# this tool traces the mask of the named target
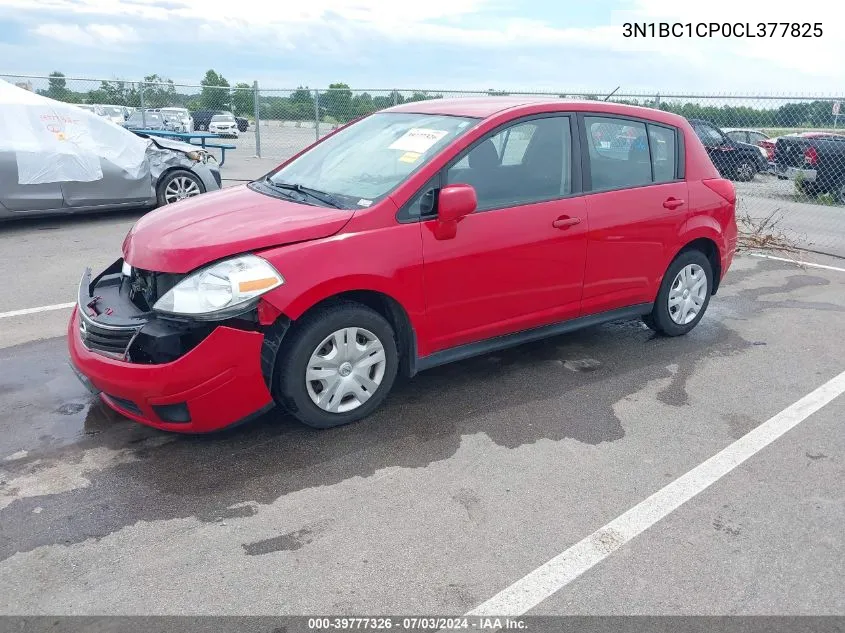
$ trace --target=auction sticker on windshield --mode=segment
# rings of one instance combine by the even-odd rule
[[[423,128],[412,128],[389,146],[389,149],[398,150],[406,152],[424,153],[442,138],[448,134],[447,131]]]

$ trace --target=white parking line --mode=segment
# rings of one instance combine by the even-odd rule
[[[757,253],[749,253],[749,255],[760,258],[763,258],[778,261],[791,263],[802,266],[842,272],[845,272],[845,268],[841,268],[827,265],[795,260]]]
[[[466,616],[517,616],[522,615],[596,565],[629,541],[668,515],[840,395],[845,392],[845,372],[842,372],[724,449],[593,533],[503,590],[471,611]]]
[[[18,316],[37,313],[71,308],[76,305],[73,301],[70,303],[56,304],[12,311],[0,313],[0,319],[5,318]]]

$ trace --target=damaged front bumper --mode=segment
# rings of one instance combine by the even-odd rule
[[[270,388],[275,355],[286,328],[277,326],[264,328],[245,317],[214,323],[171,319],[141,309],[129,298],[129,284],[121,271],[121,259],[93,280],[89,269],[80,283],[78,303],[73,311],[68,328],[68,346],[72,368],[89,390],[99,394],[105,403],[125,416],[143,424],[170,431],[200,433],[218,430],[250,418],[271,408],[274,402]]]

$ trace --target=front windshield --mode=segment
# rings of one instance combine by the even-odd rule
[[[211,118],[211,122],[234,122],[235,120],[233,116],[227,115],[216,115]]]
[[[448,144],[471,128],[478,119],[445,115],[385,112],[372,115],[342,130],[271,175],[270,179],[273,184],[294,184],[349,199],[351,206],[366,207],[386,195],[426,163]]]

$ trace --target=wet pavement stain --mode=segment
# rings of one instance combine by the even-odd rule
[[[689,397],[686,388],[687,381],[693,374],[695,366],[693,364],[684,362],[674,368],[672,380],[669,385],[660,391],[657,395],[658,400],[663,403],[674,407],[684,406],[689,404]]]
[[[480,506],[481,499],[475,491],[468,488],[461,488],[452,498],[464,508],[469,519],[474,522],[478,522],[484,512]]]
[[[279,551],[295,551],[312,542],[312,531],[306,528],[275,537],[247,544],[242,544],[245,553],[252,556],[268,554]]]
[[[787,278],[787,283],[775,286],[764,286],[740,291],[738,295],[745,300],[759,301],[761,306],[765,306],[765,309],[784,308],[841,312],[845,312],[845,306],[824,302],[819,302],[791,299],[765,299],[770,295],[787,294],[803,288],[817,286],[826,286],[831,283],[827,278],[803,274],[796,274]]]
[[[67,403],[60,406],[55,412],[61,415],[72,415],[81,411],[85,408],[85,404],[77,403]]]
[[[685,382],[698,363],[714,357],[743,353],[753,345],[713,316],[683,338],[656,337],[637,320],[596,327],[426,371],[411,380],[400,380],[380,411],[359,423],[327,431],[316,431],[274,411],[243,427],[204,436],[181,436],[164,433],[125,420],[94,399],[87,400],[82,387],[65,364],[55,362],[65,354],[62,338],[0,350],[0,366],[11,367],[19,388],[0,394],[0,411],[9,412],[27,403],[26,414],[0,417],[0,435],[11,453],[26,447],[28,456],[2,465],[2,479],[9,481],[39,458],[46,464],[73,460],[82,452],[96,447],[131,451],[134,458],[86,475],[91,485],[61,493],[16,499],[1,512],[0,560],[44,545],[77,543],[89,538],[100,538],[137,522],[193,517],[206,522],[234,519],[293,492],[370,475],[387,467],[422,468],[454,456],[463,436],[482,433],[498,446],[514,448],[542,440],[571,440],[588,444],[617,441],[626,433],[612,410],[616,401],[658,379],[674,379],[661,398],[670,405],[686,402]],[[779,302],[745,300],[757,288],[720,302],[731,318],[754,317],[762,311],[779,307]],[[551,365],[554,360],[590,358],[599,361],[602,367],[590,372],[564,371]],[[771,294],[818,283],[817,278],[796,274],[783,286],[766,290]],[[85,409],[69,415],[55,413],[63,403],[85,401]]]
[[[758,426],[762,421],[746,414],[734,413],[725,417],[732,437],[737,439],[745,435]]]
[[[564,361],[563,365],[569,370],[577,372],[590,372],[595,371],[603,365],[600,361],[594,359],[586,358],[587,359],[571,360]]]
[[[714,529],[730,536],[739,536],[742,530],[741,526],[728,519],[725,518],[720,515],[714,519],[713,524]]]

